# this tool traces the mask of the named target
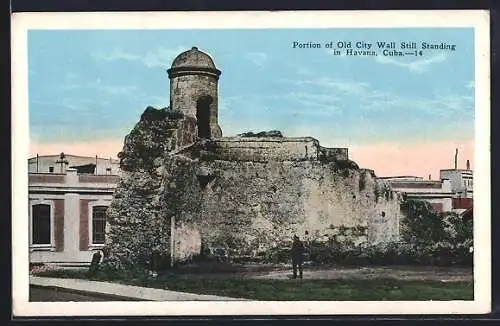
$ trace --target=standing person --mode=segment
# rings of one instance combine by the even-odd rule
[[[297,235],[294,235],[291,252],[292,260],[293,275],[293,279],[297,279],[297,268],[299,271],[299,278],[302,279],[303,277],[303,272],[304,252],[305,250],[304,245]]]
[[[89,269],[89,276],[93,276],[97,273],[102,256],[100,252],[101,251],[97,251],[93,254],[91,263]]]

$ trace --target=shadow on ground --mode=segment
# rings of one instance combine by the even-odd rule
[[[30,285],[29,290],[29,301],[32,302],[92,302],[97,301],[101,302],[112,301],[138,301],[140,300],[113,296],[96,293],[85,293],[73,290],[67,290],[59,288],[51,287],[42,287]]]
[[[356,267],[332,266],[318,266],[306,265],[304,268],[304,279],[375,279],[379,278],[403,280],[430,280],[447,282],[464,281],[473,281],[473,268],[461,267],[410,266],[362,266]],[[291,277],[292,272],[291,265],[283,264],[247,264],[211,263],[196,263],[180,266],[174,269],[159,272],[158,279],[170,279],[174,278],[185,279],[217,279],[240,278],[269,279],[287,279]]]

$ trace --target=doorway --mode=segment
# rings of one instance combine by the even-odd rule
[[[196,111],[198,135],[199,138],[211,138],[210,125],[210,106],[213,100],[211,96],[202,96],[197,100]]]

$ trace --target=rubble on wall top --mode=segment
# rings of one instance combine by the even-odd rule
[[[217,142],[255,142],[276,142],[280,143],[287,142],[317,142],[316,138],[310,137],[255,137],[233,136],[227,137],[219,137],[214,140]]]
[[[243,133],[236,135],[239,137],[283,137],[281,131],[277,130],[271,130],[269,131],[263,131],[256,133],[250,131],[248,132]]]

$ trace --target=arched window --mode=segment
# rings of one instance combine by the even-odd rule
[[[47,204],[36,204],[32,206],[32,244],[37,245],[51,245],[51,206]]]
[[[91,235],[92,233],[91,244],[105,244],[105,235],[106,217],[106,213],[108,206],[92,206],[92,230]]]

